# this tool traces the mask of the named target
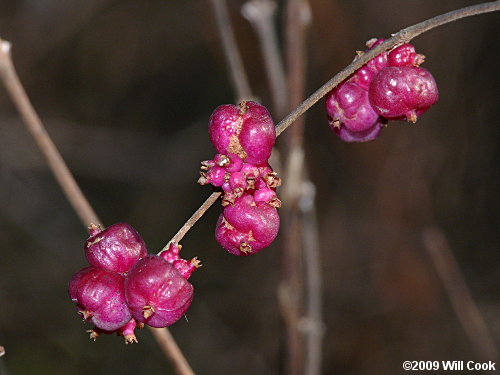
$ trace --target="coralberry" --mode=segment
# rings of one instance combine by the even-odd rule
[[[256,202],[251,194],[245,194],[237,199],[234,204],[226,206],[218,221],[216,229],[216,238],[220,245],[231,254],[238,255],[250,255],[255,253],[270,245],[277,235],[280,221],[276,208],[264,202]]]
[[[211,117],[209,123],[209,135],[211,141],[218,153],[226,155],[232,153],[237,155],[246,162],[258,165],[266,163],[270,156],[275,141],[276,135],[274,123],[269,113],[265,107],[255,102],[250,101],[248,102],[242,102],[239,106],[231,105],[223,105],[216,108]]]
[[[424,56],[416,53],[414,46],[408,44],[404,44],[387,53],[383,53],[370,60],[367,64],[360,68],[347,80],[341,83],[326,96],[326,107],[330,126],[341,139],[347,142],[358,142],[369,141],[377,138],[383,126],[390,120],[406,119],[414,123],[418,116],[427,110],[438,98],[437,86],[431,74],[424,69],[418,67],[424,60]],[[373,39],[367,42],[367,46],[371,49],[382,43],[382,39]],[[359,56],[364,53],[358,52]]]
[[[91,224],[89,228],[90,232],[90,236],[84,246],[86,258],[90,265],[96,267],[121,273],[126,272],[140,259],[147,255],[147,251],[146,246],[142,238],[136,230],[128,224],[124,223],[118,223],[108,227],[102,231],[99,225]]]
[[[432,75],[425,69],[418,67],[403,66],[401,67],[389,67],[385,68],[375,77],[370,86],[369,95],[370,102],[376,112],[383,117],[390,119],[405,119],[411,122],[416,122],[418,116],[423,113],[438,100],[438,91],[436,83]]]
[[[132,317],[125,300],[124,285],[125,280],[123,276],[114,272],[92,267],[87,267],[76,273],[72,278],[69,285],[69,291],[70,297],[77,305],[79,312],[85,321],[90,321],[97,327],[106,331],[114,331],[125,325]]]
[[[128,305],[134,318],[151,326],[156,327],[165,327],[171,325],[184,315],[191,303],[193,296],[193,287],[174,266],[162,257],[154,255],[150,255],[138,261],[138,262],[128,273],[125,284],[125,291]]]

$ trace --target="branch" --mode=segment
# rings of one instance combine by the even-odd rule
[[[61,188],[85,227],[92,223],[101,223],[97,215],[83,194],[66,164],[50,137],[33,107],[19,79],[13,63],[10,51],[12,45],[8,42],[0,39],[0,77],[6,88],[8,93],[22,117],[25,124],[45,157],[50,168]],[[168,329],[152,329],[153,334],[161,348],[179,375],[195,375]]]
[[[365,53],[360,57],[355,59],[353,62],[327,82],[316,91],[277,125],[277,137],[296,120],[330,91],[364,65],[370,60],[376,56],[394,47],[408,42],[418,36],[430,30],[448,23],[467,17],[500,10],[500,1],[493,1],[463,8],[440,15],[401,30],[375,48]]]
[[[429,227],[422,234],[424,246],[430,257],[438,275],[441,280],[449,298],[452,306],[461,324],[470,340],[479,354],[483,356],[485,360],[498,360],[498,352],[494,340],[487,327],[487,325],[478,308],[464,278],[447,240],[443,232],[438,227]]]
[[[12,45],[8,42],[0,39],[0,76],[6,88],[8,93],[20,114],[26,126],[33,137],[44,156],[51,170],[73,208],[86,228],[91,223],[99,224],[100,220],[88,201],[83,194],[70,171],[47,132],[32,105],[20,81],[12,61],[10,49]]]
[[[457,20],[463,18],[496,11],[500,10],[500,0],[492,2],[484,3],[463,8],[435,17],[401,30],[390,38],[371,50],[365,53],[354,61],[322,86],[310,96],[300,105],[277,124],[276,129],[277,137],[292,124],[297,119],[329,92],[375,56],[388,50],[398,45],[408,42],[417,36],[432,29]],[[196,220],[191,221],[202,208],[198,209],[189,220],[189,227],[190,229],[203,214],[216,200],[217,200],[216,198],[203,209],[201,215],[197,216]],[[188,232],[183,230],[182,237]],[[188,224],[186,222],[179,232]],[[212,193],[211,198],[216,194],[221,193]],[[208,198],[204,204],[208,204]]]

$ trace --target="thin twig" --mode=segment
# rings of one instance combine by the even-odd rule
[[[248,100],[252,99],[252,95],[248,79],[241,57],[235,38],[227,7],[226,0],[211,0],[215,15],[219,35],[221,39],[225,57],[229,69],[234,91],[237,96],[237,102],[244,100]]]
[[[0,76],[6,88],[8,93],[22,117],[26,126],[34,138],[37,144],[44,155],[51,170],[67,198],[83,224],[86,228],[91,223],[97,224],[101,222],[94,210],[82,192],[62,157],[50,137],[33,107],[19,79],[13,63],[10,50],[12,45],[8,42],[0,39]],[[194,375],[186,359],[173,338],[167,328],[153,330],[154,336],[163,351],[179,375]]]
[[[0,76],[6,88],[9,95],[14,103],[30,133],[33,137],[44,156],[51,170],[73,208],[86,228],[91,223],[99,224],[100,220],[88,201],[83,194],[70,171],[47,132],[40,119],[33,107],[20,81],[12,61],[11,54],[11,43],[0,39]]]
[[[195,212],[185,223],[166,245],[166,246],[161,249],[159,253],[165,250],[167,250],[170,243],[179,243],[185,235],[204,214],[217,200],[220,196],[222,192],[213,192],[205,201]]]
[[[277,135],[279,135],[326,94],[374,57],[400,44],[406,43],[425,32],[435,28],[457,20],[463,18],[496,11],[500,10],[500,1],[495,1],[474,5],[456,10],[437,16],[401,30],[385,41],[376,47],[362,55],[341,71],[317,90],[277,125]]]
[[[303,114],[331,90],[365,64],[373,57],[400,44],[408,42],[417,36],[436,27],[467,17],[500,10],[500,0],[492,2],[484,3],[459,9],[430,19],[404,29],[397,33],[391,38],[361,56],[354,61],[322,86],[310,96],[299,106],[278,123],[276,127],[277,137]],[[201,216],[190,223],[189,228],[191,228]],[[212,203],[203,209],[204,213],[216,200],[215,198]],[[183,235],[187,234],[184,231]],[[193,215],[190,220],[195,216]]]
[[[156,328],[148,326],[149,330],[153,335],[165,355],[171,362],[174,367],[175,371],[180,375],[195,375],[195,374],[186,359],[170,332],[167,328]]]
[[[251,24],[257,33],[261,48],[270,88],[275,115],[280,119],[287,111],[288,96],[285,73],[279,47],[274,19],[276,11],[276,3],[271,0],[250,0],[243,5],[241,10],[242,14]]]
[[[443,232],[438,228],[433,227],[424,231],[422,235],[424,246],[428,253],[441,280],[456,314],[469,339],[475,348],[478,354],[482,356],[485,360],[498,360],[498,352],[493,339],[481,314],[463,277],[462,273]]]
[[[317,220],[315,199],[316,195],[316,187],[309,181],[304,181],[302,185],[303,190],[299,204],[300,210],[302,214],[303,230],[303,239],[306,295],[306,316],[302,318],[300,323],[301,331],[305,333],[306,347],[304,362],[304,375],[320,375],[322,366],[322,344],[324,332],[324,324],[322,318],[322,288],[321,255],[319,249],[319,233]]]

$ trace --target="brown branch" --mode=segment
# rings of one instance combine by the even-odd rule
[[[498,351],[495,345],[494,341],[465,281],[459,266],[455,258],[444,234],[439,228],[433,227],[424,231],[422,235],[424,246],[432,261],[438,275],[441,279],[452,306],[463,328],[477,352],[480,355],[486,360],[498,360]]]
[[[471,6],[452,11],[435,17],[401,30],[375,48],[365,53],[350,64],[322,86],[309,97],[277,125],[277,135],[279,135],[297,119],[329,92],[371,59],[380,54],[398,45],[408,42],[418,36],[430,30],[462,18],[500,10],[500,1],[495,1]]]
[[[156,328],[148,326],[149,330],[153,335],[165,355],[171,362],[177,374],[182,375],[195,375],[195,374],[186,359],[170,332],[167,328]]]
[[[59,152],[50,137],[33,107],[19,79],[12,61],[10,50],[11,46],[9,42],[0,39],[0,77],[4,84],[8,93],[22,117],[25,124],[45,157],[50,168],[66,197],[70,202],[85,228],[91,223],[101,223],[97,215],[83,194]],[[161,348],[176,370],[179,375],[193,375],[194,373],[167,328],[153,330],[154,336]]]
[[[391,38],[387,40],[375,48],[367,52],[353,62],[327,82],[310,96],[299,106],[278,123],[276,127],[277,137],[303,114],[331,90],[365,64],[373,57],[400,44],[407,42],[419,35],[436,27],[467,17],[500,10],[500,0],[498,1],[484,3],[459,9],[430,19],[404,29],[397,33]],[[188,220],[190,221],[189,228],[191,228],[202,215],[198,216],[194,221],[195,214]],[[217,200],[215,198],[208,206],[203,208],[203,213]],[[188,224],[186,222],[179,232]],[[183,237],[188,231],[183,231]]]
[[[205,201],[195,212],[185,223],[166,245],[166,246],[162,248],[159,252],[160,253],[165,250],[167,250],[170,243],[179,243],[185,235],[204,214],[217,200],[220,196],[222,192],[213,192]]]
[[[47,132],[40,119],[33,107],[20,81],[12,61],[10,49],[12,45],[8,42],[0,39],[0,76],[10,97],[23,119],[24,123],[33,137],[45,158],[51,170],[73,208],[86,228],[91,223],[100,223],[100,220],[88,201],[83,194],[70,171]]]
[[[235,38],[227,7],[226,0],[211,0],[215,15],[218,31],[222,44],[227,64],[229,69],[234,91],[237,95],[237,102],[252,99],[252,95],[248,79]]]

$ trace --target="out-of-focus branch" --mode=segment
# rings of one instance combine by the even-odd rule
[[[44,156],[51,170],[73,208],[79,217],[84,226],[88,226],[91,223],[100,223],[100,220],[88,201],[83,194],[70,171],[56,147],[52,141],[30,101],[20,81],[12,61],[10,49],[12,45],[8,42],[0,39],[0,76],[12,101],[13,101],[25,124]]]
[[[214,9],[215,16],[219,35],[221,39],[225,57],[229,69],[234,91],[237,97],[237,102],[251,99],[252,95],[248,79],[235,38],[227,7],[226,0],[210,0]]]
[[[439,228],[433,227],[425,230],[422,235],[424,245],[441,280],[455,312],[469,339],[480,356],[486,360],[498,360],[498,352],[493,339],[481,314],[464,279],[463,275],[444,234]]]
[[[249,21],[254,28],[259,39],[272,97],[274,111],[276,116],[280,118],[285,115],[287,110],[288,96],[285,73],[277,39],[277,34],[274,20],[276,12],[276,3],[271,0],[250,0],[244,4],[241,11],[243,16]]]
[[[8,42],[0,39],[0,77],[6,87],[7,91],[23,119],[25,124],[45,157],[51,170],[66,196],[85,227],[92,223],[101,223],[93,209],[79,187],[55,145],[52,141],[30,101],[19,79],[13,63],[10,50],[12,45]],[[179,375],[195,375],[168,329],[152,329],[154,336],[163,351]]]
[[[167,328],[155,328],[148,326],[149,330],[153,335],[165,355],[171,362],[177,374],[182,375],[196,375],[193,371],[170,332]]]

